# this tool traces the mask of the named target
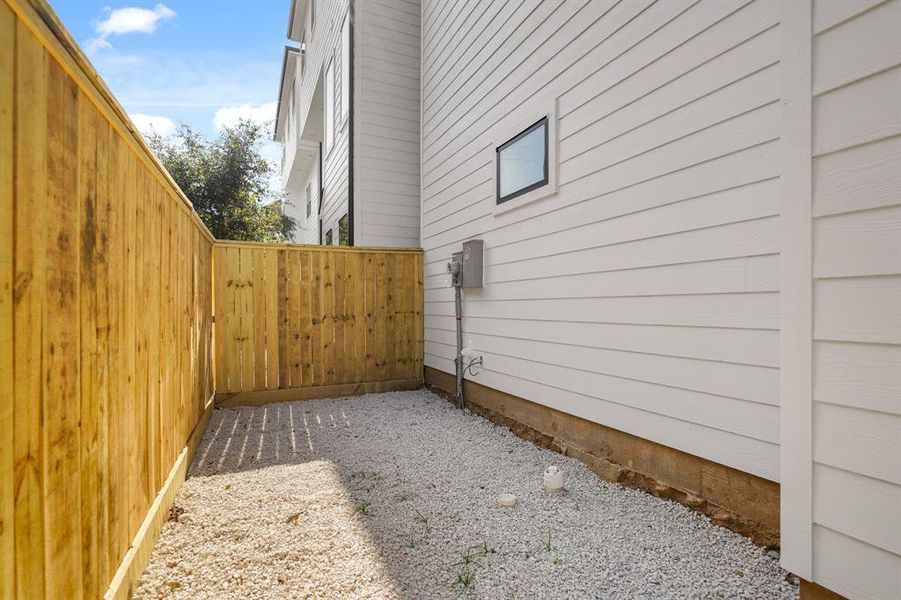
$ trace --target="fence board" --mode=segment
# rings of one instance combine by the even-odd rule
[[[217,331],[233,332],[233,322],[251,316],[255,333],[253,343],[242,342],[251,329],[218,335],[216,354],[217,392],[233,398],[235,393],[283,389],[315,388],[377,382],[421,380],[421,343],[422,333],[421,252],[414,250],[257,244],[234,242],[217,242],[214,248],[217,281],[215,303]],[[241,378],[232,377],[238,359],[245,368]],[[231,300],[236,288],[243,297],[238,303]],[[251,293],[252,286],[241,287],[245,281],[259,288]],[[245,271],[252,264],[252,272]]]
[[[80,394],[83,399],[96,398],[96,402],[82,401],[80,405],[81,433],[80,461],[81,525],[82,563],[85,595],[99,596],[96,513],[103,506],[98,495],[99,464],[97,458],[97,441],[101,400],[94,385],[97,328],[95,288],[99,263],[96,253],[96,226],[97,142],[100,126],[93,118],[94,114],[89,104],[80,101],[77,116],[77,203],[81,213],[79,217],[81,232],[81,259],[79,285],[80,315]]]
[[[255,253],[250,253],[249,257],[252,262],[252,304],[250,308],[253,316],[253,367],[254,389],[267,389],[266,376],[267,372],[266,363],[265,338],[266,334],[265,318],[266,304],[266,280],[265,276],[266,258],[266,250]]]
[[[346,254],[349,262],[352,280],[352,303],[349,316],[352,329],[352,364],[353,368],[352,381],[365,381],[365,324],[364,297],[363,266],[363,255],[359,253]]]
[[[27,214],[30,218],[15,220],[14,287],[14,370],[16,386],[14,390],[15,522],[16,596],[44,598],[44,511],[43,494],[45,479],[43,471],[44,447],[41,428],[44,399],[42,383],[42,353],[43,307],[46,285],[45,257],[47,208],[46,196],[47,176],[46,138],[47,134],[47,57],[43,47],[20,19],[16,21],[16,42],[14,151],[16,171],[14,204],[16,214]]]
[[[6,6],[0,5],[0,440],[5,440],[0,445],[0,556],[12,556],[14,552],[14,477],[15,459],[12,441],[14,434],[13,325],[13,228],[14,206],[12,201],[14,188],[14,159],[13,155],[14,107],[15,17]],[[0,564],[0,599],[14,598],[15,566],[11,561],[3,560]]]

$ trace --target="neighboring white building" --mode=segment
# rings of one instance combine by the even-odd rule
[[[901,207],[901,0],[634,0],[422,1],[422,8],[402,0],[351,0],[353,50],[353,160],[348,161],[348,131],[340,117],[333,137],[337,158],[326,158],[323,222],[330,229],[347,210],[348,162],[353,164],[354,241],[358,244],[420,245],[425,249],[425,365],[452,374],[455,347],[453,290],[447,285],[446,263],[466,239],[485,241],[484,288],[465,290],[464,335],[485,361],[476,382],[774,482],[781,485],[782,561],[786,569],[851,598],[901,598]],[[322,85],[334,60],[336,114],[343,114],[340,40],[346,2],[318,2],[315,27],[308,2],[296,2],[291,38],[305,43],[307,53],[288,53],[277,137],[286,142],[286,183],[294,201],[311,183],[313,209],[301,239],[318,242],[316,163],[322,128]]]
[[[368,0],[362,3],[345,0],[292,0],[287,37],[301,46],[285,48],[275,139],[284,145],[282,171],[289,204],[285,212],[299,220],[294,241],[314,244],[343,242],[359,246],[419,247],[419,105],[420,9],[418,0]]]

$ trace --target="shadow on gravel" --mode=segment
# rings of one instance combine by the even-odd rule
[[[415,413],[400,418],[372,419],[380,403],[396,411],[403,394],[391,394],[372,397],[302,401],[254,407],[216,408],[190,468],[189,477],[195,480],[229,474],[251,473],[270,467],[305,465],[318,473],[314,481],[295,481],[298,497],[312,500],[308,506],[299,510],[263,502],[266,511],[284,511],[284,528],[297,528],[299,545],[309,544],[305,536],[311,520],[346,536],[351,529],[364,531],[354,543],[378,554],[371,557],[392,581],[383,583],[376,597],[459,597],[466,589],[448,569],[457,560],[449,547],[446,552],[419,553],[413,566],[409,554],[416,551],[417,545],[433,543],[442,525],[451,525],[460,518],[452,506],[444,506],[440,494],[430,500],[426,491],[438,488],[442,481],[422,481],[429,469],[421,469],[420,459],[436,452],[428,437],[409,436],[410,428],[426,424],[426,420]],[[234,502],[246,507],[247,497],[238,498],[238,483],[222,494],[218,510],[228,514]],[[320,496],[330,495],[336,504],[345,504],[342,523],[332,514],[325,516]],[[343,565],[330,565],[336,569],[350,571],[369,568],[349,560]],[[429,399],[443,406],[444,400],[436,396]],[[325,582],[321,590],[328,592],[331,583]],[[334,556],[333,563],[343,560],[340,556]],[[406,514],[398,519],[398,511]]]

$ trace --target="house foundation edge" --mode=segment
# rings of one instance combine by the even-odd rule
[[[648,492],[655,496],[676,501],[710,518],[712,522],[749,538],[757,544],[772,549],[779,549],[780,485],[775,482],[630,434],[468,380],[463,383],[466,406],[472,412],[509,429],[518,436],[539,446],[580,460],[602,479]],[[428,387],[445,398],[453,397],[454,375],[426,366],[423,379]]]

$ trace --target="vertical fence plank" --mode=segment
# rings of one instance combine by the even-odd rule
[[[136,233],[135,252],[135,301],[141,303],[140,319],[136,318],[134,323],[136,344],[136,393],[138,401],[136,413],[135,432],[139,443],[135,455],[135,475],[140,483],[135,505],[134,526],[139,527],[142,516],[152,500],[151,482],[149,476],[149,454],[151,433],[148,429],[149,421],[148,341],[149,335],[145,310],[145,300],[148,294],[149,265],[144,259],[149,240],[148,229],[148,179],[135,160],[134,175],[137,183],[135,209],[135,229]]]
[[[218,389],[223,391],[228,389],[225,355],[225,350],[228,345],[224,337],[225,329],[224,323],[227,317],[224,303],[226,272],[223,266],[224,247],[214,247],[213,252],[213,313],[215,321],[214,326],[214,372],[215,384]]]
[[[278,257],[281,252],[274,249],[267,249],[264,271],[265,275],[265,311],[266,319],[265,336],[267,373],[266,378],[266,389],[279,389],[279,377],[280,353],[281,347],[279,333],[279,326],[282,317],[278,299],[279,286],[278,277],[279,264]]]
[[[171,273],[178,267],[172,264],[170,249],[172,245],[172,207],[165,201],[161,207],[160,238],[160,265],[159,270],[161,275],[158,298],[155,299],[158,305],[158,313],[161,318],[159,333],[159,341],[161,353],[159,379],[160,384],[159,419],[161,426],[174,421],[175,415],[172,411],[172,403],[173,371],[172,362],[164,359],[168,348],[173,348],[173,320],[164,317],[171,314]],[[168,468],[175,459],[174,453],[175,449],[174,436],[170,436],[161,430],[160,435],[160,458],[157,471],[161,477],[165,478]]]
[[[110,288],[108,275],[109,267],[109,238],[111,203],[109,191],[109,167],[108,154],[109,126],[97,113],[92,112],[92,127],[96,130],[95,195],[95,229],[92,237],[94,254],[94,289],[86,292],[94,294],[95,322],[94,371],[90,396],[97,404],[96,454],[94,459],[97,463],[95,513],[92,517],[96,522],[97,591],[102,593],[111,576],[109,558],[107,554],[109,501],[106,493],[109,476],[109,420],[110,374],[108,359],[110,352],[109,336],[110,330],[109,312]]]
[[[253,271],[252,304],[250,308],[253,314],[254,327],[253,332],[253,372],[254,384],[252,389],[257,390],[267,389],[266,377],[267,373],[266,356],[266,283],[265,270],[267,265],[266,256],[268,251],[260,248],[252,249]]]
[[[385,287],[386,296],[385,317],[388,323],[385,329],[386,339],[386,351],[385,364],[386,368],[385,379],[390,380],[398,379],[396,362],[399,339],[397,312],[399,304],[398,296],[400,291],[396,277],[396,263],[400,257],[395,254],[387,254],[385,258],[386,265],[385,272],[386,282]]]
[[[79,364],[80,355],[78,330],[79,314],[78,278],[79,274],[79,219],[78,198],[74,193],[77,183],[77,141],[79,91],[57,62],[50,60],[48,64],[48,108],[47,113],[48,151],[47,288],[45,308],[43,353],[44,371],[44,431],[47,455],[45,463],[46,486],[44,491],[46,535],[45,540],[47,596],[58,598],[82,598],[81,520],[72,516],[80,514],[79,418],[80,414]]]
[[[414,256],[404,256],[399,276],[404,280],[404,318],[403,325],[404,347],[404,358],[402,376],[404,378],[409,378],[413,376],[412,366],[413,352],[413,313],[414,305],[413,288],[415,279],[413,273]]]
[[[377,380],[381,381],[390,380],[390,373],[387,367],[389,350],[388,343],[390,326],[388,322],[389,300],[389,288],[388,263],[389,257],[379,253],[376,257],[377,265],[377,282],[376,287],[377,303],[376,312],[377,318],[375,334],[377,339],[376,345],[378,349],[377,358]]]
[[[366,282],[363,276],[363,254],[356,252],[347,255],[352,267],[354,281],[353,290],[353,311],[351,315],[351,323],[353,323],[353,381],[366,381],[366,317],[364,296],[366,289]]]
[[[309,360],[302,355],[300,335],[301,323],[301,315],[308,314],[303,306],[305,287],[301,279],[308,274],[308,269],[303,268],[301,255],[288,251],[286,258],[288,283],[287,281],[288,326],[285,331],[288,361],[287,381],[289,386],[296,387],[302,385],[302,361]]]
[[[288,303],[290,285],[288,259],[290,253],[286,250],[279,250],[277,254],[277,262],[278,268],[277,277],[278,299],[278,375],[279,385],[283,387],[290,387],[289,364],[289,347],[288,334],[290,327]]]
[[[138,428],[141,400],[137,392],[137,355],[136,340],[137,302],[139,297],[136,288],[136,223],[135,206],[138,189],[136,174],[136,159],[128,153],[123,153],[123,166],[125,170],[124,193],[122,199],[124,203],[125,233],[125,254],[126,262],[123,273],[125,293],[124,302],[124,320],[122,324],[124,332],[125,363],[123,372],[126,373],[124,394],[126,398],[132,398],[137,406],[128,406],[124,411],[125,428],[123,434],[123,439],[136,439],[136,443],[126,444],[125,488],[128,495],[128,511],[125,535],[137,528],[140,522],[140,486],[135,483],[140,481],[137,461],[138,443]],[[125,548],[130,544],[130,540],[125,539]]]
[[[125,437],[125,407],[126,389],[123,375],[125,371],[124,331],[126,247],[124,239],[125,216],[122,200],[125,188],[123,162],[124,150],[122,140],[111,131],[109,147],[109,160],[110,172],[109,187],[112,200],[108,235],[110,252],[109,278],[110,300],[109,310],[110,330],[110,352],[108,358],[111,374],[109,417],[109,460],[110,468],[107,492],[109,503],[109,529],[108,559],[111,565],[117,565],[126,548],[128,509],[126,450]]]
[[[394,277],[397,297],[395,314],[396,314],[396,327],[399,339],[396,358],[395,356],[396,379],[403,379],[410,378],[410,371],[411,345],[410,341],[411,323],[410,313],[412,304],[412,282],[410,276],[410,256],[404,255],[397,255],[395,262]]]
[[[311,303],[309,312],[311,327],[311,355],[312,373],[310,386],[322,386],[325,382],[323,369],[324,361],[324,349],[325,341],[322,323],[324,318],[322,268],[322,254],[318,252],[311,252],[309,256],[311,265],[307,281],[309,282]]]
[[[46,483],[43,466],[45,460],[42,427],[44,407],[42,334],[44,326],[44,304],[46,296],[47,182],[47,57],[43,48],[20,20],[16,28],[15,154],[16,158],[15,199],[14,328],[15,351],[14,362],[15,379],[14,400],[15,516],[16,596],[28,598],[45,596],[44,517],[43,495]]]
[[[94,380],[95,370],[97,322],[95,289],[97,285],[96,234],[97,227],[96,218],[97,208],[96,187],[97,180],[96,145],[97,126],[93,119],[94,111],[88,102],[79,102],[77,116],[77,174],[76,205],[80,212],[79,219],[80,229],[77,242],[80,246],[79,282],[80,320],[80,392],[82,400],[80,408],[80,451],[81,543],[84,596],[91,597],[100,595],[99,587],[96,518],[98,503],[98,439],[99,403],[94,400],[96,392]]]
[[[312,337],[313,333],[313,322],[311,314],[313,303],[312,280],[313,274],[313,252],[292,251],[298,262],[301,275],[296,284],[294,293],[297,298],[295,322],[298,329],[292,330],[296,335],[298,342],[299,370],[296,379],[292,378],[291,387],[311,386],[313,379],[313,366],[314,354]]]
[[[416,367],[415,372],[417,377],[421,376],[424,366],[424,289],[423,285],[424,273],[424,258],[422,253],[417,253],[414,258],[415,265],[413,277],[417,278],[414,289],[415,325],[415,345],[413,355]]]
[[[364,260],[364,270],[365,292],[364,304],[365,318],[365,332],[364,336],[365,346],[366,371],[365,375],[366,381],[379,381],[378,364],[379,347],[376,332],[379,326],[377,316],[378,261],[377,256],[372,253],[366,253]]]
[[[229,391],[241,391],[241,374],[240,363],[242,346],[240,342],[240,309],[238,287],[240,283],[240,266],[239,259],[241,251],[237,248],[226,248],[226,254],[225,266],[227,270],[226,299],[226,309],[229,315],[226,325],[226,353],[228,365],[229,381]]]
[[[14,480],[15,459],[13,442],[14,434],[14,392],[13,283],[14,279],[13,250],[14,195],[13,174],[15,59],[15,17],[7,6],[0,4],[0,441],[0,531],[0,556],[6,557],[0,563],[0,600],[15,597]]]
[[[240,315],[240,331],[239,335],[241,358],[241,391],[249,391],[255,389],[254,380],[254,341],[255,337],[254,330],[253,287],[254,280],[253,271],[253,262],[254,248],[240,248],[239,252],[240,280],[237,286],[238,304]]]
[[[322,368],[322,384],[327,385],[335,384],[336,366],[336,355],[335,348],[336,336],[335,255],[331,252],[319,253],[321,259],[322,287],[322,335],[323,339]]]
[[[332,254],[332,267],[334,283],[333,301],[334,305],[333,315],[334,331],[333,369],[334,373],[332,383],[344,383],[348,381],[346,374],[347,364],[347,354],[345,345],[347,312],[345,307],[346,297],[346,283],[345,262],[346,252]]]

